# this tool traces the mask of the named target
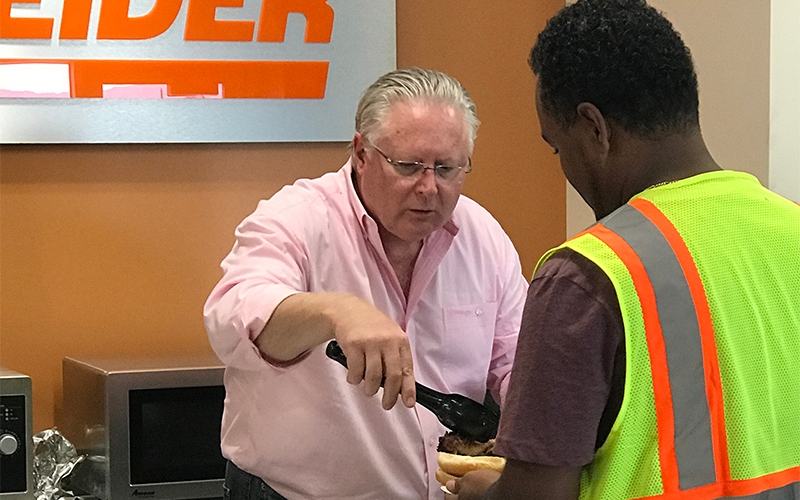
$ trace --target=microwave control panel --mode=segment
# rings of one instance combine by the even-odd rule
[[[0,399],[0,493],[6,493],[25,492],[27,487],[27,448],[26,425],[27,420],[25,395],[2,395]]]

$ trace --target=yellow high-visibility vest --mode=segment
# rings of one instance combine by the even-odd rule
[[[763,188],[753,176],[741,172],[721,171],[703,174],[647,190],[581,234],[563,244],[593,261],[609,276],[619,298],[625,333],[626,371],[623,403],[609,436],[581,477],[581,498],[617,500],[644,498],[697,500],[742,497],[749,499],[800,499],[800,206]],[[555,248],[541,259],[539,266],[554,252]]]

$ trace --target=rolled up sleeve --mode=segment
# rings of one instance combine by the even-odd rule
[[[211,346],[224,364],[243,369],[255,369],[264,365],[265,361],[253,341],[260,334],[274,310],[287,296],[307,290],[305,275],[307,264],[305,245],[289,227],[285,211],[276,214],[268,201],[262,201],[254,213],[244,220],[236,230],[236,241],[232,250],[222,262],[223,277],[213,289],[204,306],[204,319]]]

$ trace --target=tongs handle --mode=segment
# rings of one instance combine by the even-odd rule
[[[500,414],[463,395],[443,393],[416,382],[417,402],[435,414],[442,424],[457,434],[470,439],[483,442],[496,437]],[[326,355],[347,368],[347,360],[337,341],[333,340],[326,346]]]

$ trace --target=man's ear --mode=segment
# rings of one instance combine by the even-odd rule
[[[582,126],[587,127],[593,142],[592,147],[599,147],[603,152],[606,156],[610,149],[612,130],[609,123],[595,105],[587,102],[583,102],[578,105],[577,112],[579,119],[583,121]]]
[[[358,172],[360,172],[366,161],[366,153],[365,140],[361,133],[355,132],[352,142],[352,156],[354,163],[353,167]]]

